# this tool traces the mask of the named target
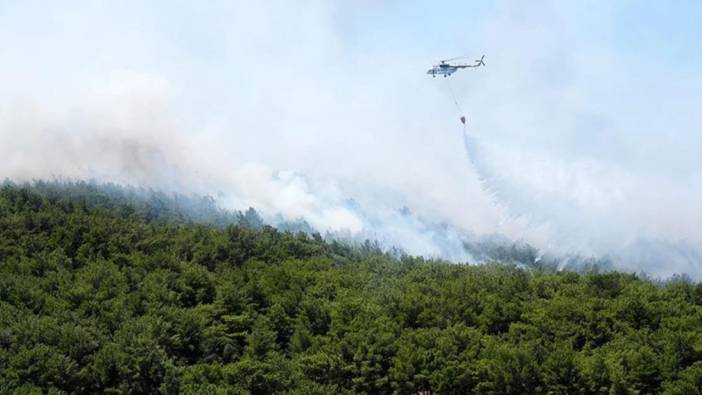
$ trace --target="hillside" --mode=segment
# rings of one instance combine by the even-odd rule
[[[232,213],[219,210],[211,200],[84,183],[38,183],[27,185],[5,184],[0,191],[0,392],[133,393],[415,393],[423,390],[438,393],[699,393],[702,380],[702,285],[678,279],[661,284],[625,273],[565,272],[506,264],[462,265],[386,253],[371,242],[355,247],[307,233],[294,233],[263,225],[254,212]]]

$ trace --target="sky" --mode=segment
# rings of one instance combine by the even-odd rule
[[[88,178],[214,195],[223,206],[234,209],[254,207],[269,216],[305,220],[318,229],[377,239],[416,254],[462,261],[472,258],[460,251],[460,235],[500,234],[554,252],[614,257],[623,269],[665,276],[680,272],[701,278],[702,166],[698,103],[702,102],[701,3],[693,1],[444,1],[268,1],[254,2],[222,1],[69,1],[58,3],[0,0],[0,177],[12,179]],[[428,77],[425,70],[440,59],[463,56],[467,62],[486,54],[485,68],[461,70],[448,79]],[[447,225],[455,232],[437,232],[427,223]],[[469,127],[464,131],[457,119],[466,114]]]

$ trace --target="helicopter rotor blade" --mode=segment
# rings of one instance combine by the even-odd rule
[[[447,62],[456,60],[461,59],[465,59],[469,57],[465,56],[459,56],[461,57],[456,57],[448,59],[441,60],[440,62]]]

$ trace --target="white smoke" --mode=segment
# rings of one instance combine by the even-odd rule
[[[464,261],[470,260],[470,255],[463,247],[464,236],[454,230],[437,228],[401,210],[405,200],[387,196],[389,192],[340,178],[311,177],[295,171],[274,169],[265,163],[238,160],[230,157],[214,142],[183,132],[172,120],[176,118],[169,106],[170,86],[162,78],[131,72],[114,72],[105,83],[95,86],[81,95],[82,101],[72,110],[51,114],[41,111],[45,107],[37,103],[17,103],[0,114],[0,146],[6,160],[0,176],[18,181],[53,178],[90,179],[159,188],[163,190],[204,194],[217,194],[218,203],[225,208],[242,210],[252,206],[270,222],[303,220],[319,232],[332,234],[353,242],[362,242],[367,239],[378,241],[387,248],[399,248],[410,254]]]
[[[214,195],[227,208],[255,207],[271,218],[303,219],[322,232],[348,233],[351,238],[374,238],[416,254],[460,260],[471,259],[461,244],[467,235],[500,233],[550,251],[611,256],[627,269],[666,275],[682,271],[698,276],[702,185],[698,170],[702,148],[696,109],[702,89],[699,67],[678,65],[653,44],[641,52],[621,53],[619,25],[622,5],[508,1],[492,5],[456,5],[426,9],[405,4],[366,2],[353,6],[322,1],[229,3],[143,2],[98,3],[77,1],[68,7],[30,1],[0,4],[0,177],[22,180],[56,177],[89,178]],[[434,59],[486,52],[487,68],[464,70],[450,77],[475,136],[466,143],[474,166],[467,163],[456,128],[458,115],[444,83],[423,74]],[[642,52],[658,60],[640,68]]]

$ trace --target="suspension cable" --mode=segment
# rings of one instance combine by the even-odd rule
[[[460,105],[449,80],[451,78],[446,78],[446,82],[448,86],[450,92],[455,105],[459,113],[460,117],[460,119],[465,129],[466,124],[465,119],[465,115]]]

